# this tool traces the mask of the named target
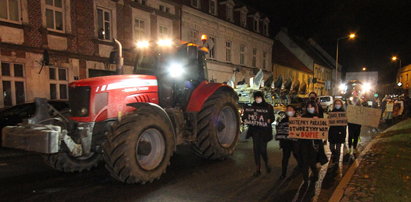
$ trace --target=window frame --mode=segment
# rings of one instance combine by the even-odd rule
[[[96,9],[96,25],[97,39],[103,41],[111,41],[113,38],[113,32],[114,34],[113,27],[113,13],[112,9],[104,8],[106,7],[97,6]],[[104,18],[105,12],[108,12],[110,16],[109,15],[109,20],[111,21],[108,21],[110,26],[110,35],[109,39],[106,39],[105,34],[103,36],[105,37],[101,38],[100,39],[99,32],[99,26],[98,11],[99,9],[102,10],[102,21],[103,19],[102,25],[104,30],[102,31],[106,32],[105,28],[105,24],[106,20]]]
[[[209,0],[209,13],[212,15],[217,16],[217,6],[218,8],[217,1],[215,0]],[[213,4],[214,5],[214,9],[211,9],[211,5]]]
[[[192,7],[199,9],[201,8],[201,1],[199,0],[191,0],[191,3],[190,3]],[[196,2],[195,4],[193,3]]]
[[[253,48],[252,53],[252,67],[257,67],[257,51],[258,53],[257,48]]]
[[[55,0],[51,0],[53,1],[53,5],[49,5],[47,4],[47,0],[44,0],[44,9],[43,16],[45,20],[45,25],[46,29],[52,31],[56,32],[65,33],[66,31],[66,26],[65,17],[66,13],[65,6],[65,0],[61,0],[62,4],[62,8],[56,7],[55,4]],[[49,28],[47,24],[47,10],[51,10],[53,13],[53,28]],[[57,29],[56,26],[56,12],[61,12],[62,18],[62,30]]]
[[[2,99],[2,103],[0,103],[0,106],[4,107],[13,106],[18,104],[22,104],[26,103],[27,99],[27,95],[26,74],[25,63],[14,62],[4,61],[0,61],[0,89]],[[3,81],[7,81],[10,82],[11,101],[11,105],[5,105],[4,101],[4,92]],[[23,87],[24,95],[23,94],[24,99],[22,103],[17,103],[16,88],[16,82],[21,82],[23,83]],[[2,71],[2,64],[5,63],[9,64],[9,71],[10,75],[3,76]],[[23,66],[22,67],[22,71],[23,75],[18,77],[15,76],[15,64]]]
[[[69,88],[68,83],[69,85],[69,73],[67,68],[51,66],[49,68],[48,66],[49,72],[49,98],[52,100],[68,100],[69,98],[68,92]],[[54,99],[52,99],[51,94],[51,86],[53,83],[56,87],[56,98]],[[66,86],[66,98],[62,98],[62,94],[60,90],[62,84]],[[66,80],[60,80],[60,73],[59,75],[60,70],[64,70],[65,72],[65,76]],[[51,79],[50,76],[50,70],[53,69],[54,69],[54,79]]]
[[[244,65],[246,64],[245,57],[246,47],[243,43],[242,45],[241,43],[239,51],[240,55],[240,62],[239,60],[240,65]]]
[[[16,0],[18,5],[17,12],[17,16],[18,20],[17,21],[15,20],[11,20],[10,17],[10,8],[9,3],[10,5],[9,1],[11,0],[5,0],[6,2],[6,4],[7,18],[0,18],[0,22],[1,21],[7,22],[20,24],[22,23],[21,6],[21,0]]]
[[[234,20],[234,7],[232,5],[226,4],[226,20],[230,22],[233,22]]]
[[[141,18],[135,17],[133,23],[133,37],[135,41],[145,39],[146,37],[146,20]],[[143,27],[141,27],[141,22],[143,22]],[[139,25],[137,28],[137,20]],[[141,36],[138,35],[142,34],[141,35]],[[139,33],[141,34],[138,34]]]
[[[267,68],[267,52],[265,51],[263,51],[262,60],[263,58],[263,65],[262,63],[263,69],[265,69]]]
[[[232,62],[232,41],[228,40],[227,39],[225,47],[226,51],[226,61],[228,62]]]
[[[216,58],[216,38],[214,36],[210,36],[208,40],[211,41],[212,41],[213,45],[213,47],[211,48],[208,47],[209,51],[209,58],[214,59]]]

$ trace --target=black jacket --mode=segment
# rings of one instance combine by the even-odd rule
[[[276,132],[275,139],[278,140],[284,139],[288,139],[289,129],[289,119],[287,116],[280,121],[276,127]]]
[[[268,116],[270,120],[270,122],[267,127],[253,126],[249,126],[246,138],[253,137],[254,139],[257,135],[258,136],[262,137],[265,141],[269,141],[272,140],[273,136],[272,133],[272,128],[271,123],[274,122],[275,117],[274,114],[274,110],[272,106],[268,103],[264,101],[263,102],[258,104],[259,103],[254,102],[251,107],[266,108],[268,111]]]
[[[328,135],[328,139],[330,143],[335,144],[341,144],[345,142],[346,134],[346,126],[331,126],[329,129]],[[333,109],[332,112],[344,112],[345,110],[341,108],[342,109]]]

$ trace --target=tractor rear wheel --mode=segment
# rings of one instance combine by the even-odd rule
[[[193,148],[196,153],[202,157],[208,159],[223,159],[232,154],[237,144],[240,131],[240,120],[238,111],[237,100],[233,93],[224,91],[216,91],[204,104],[201,111],[199,112],[197,126],[198,131],[197,136],[197,141],[193,144]]]
[[[175,145],[173,129],[168,119],[157,111],[148,107],[144,107],[127,116],[120,121],[113,125],[113,130],[109,133],[106,144],[104,146],[104,157],[107,169],[116,180],[127,183],[142,183],[151,182],[156,179],[159,179],[162,174],[166,172],[166,169],[170,162],[171,157],[174,151]]]

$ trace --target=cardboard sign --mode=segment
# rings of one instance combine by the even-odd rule
[[[244,110],[244,116],[243,114],[244,120],[244,124],[246,124],[250,126],[268,127],[272,127],[271,126],[268,120],[270,118],[268,109],[255,107],[250,106],[246,106]]]
[[[289,120],[289,133],[288,138],[305,139],[327,139],[328,137],[328,119],[322,118],[302,118],[290,117]]]
[[[329,112],[328,116],[329,122],[329,126],[347,126],[347,119],[346,112]]]
[[[379,109],[367,107],[360,106],[348,105],[347,112],[347,116],[349,124],[350,123],[359,124],[364,126],[368,126],[376,128],[380,125],[379,124],[381,116],[381,109]]]

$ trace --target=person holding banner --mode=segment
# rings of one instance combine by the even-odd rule
[[[304,182],[308,183],[309,172],[309,168],[311,169],[312,175],[311,177],[312,181],[317,181],[318,179],[319,172],[316,165],[320,146],[324,146],[323,145],[321,140],[305,139],[298,139],[296,147],[296,152],[301,164],[301,166]],[[308,118],[319,118],[318,111],[318,104],[314,101],[309,101],[306,105],[305,110],[305,114],[301,117]]]
[[[280,141],[279,142],[280,147],[282,150],[282,173],[280,178],[283,179],[286,177],[289,159],[292,153],[295,159],[298,161],[296,154],[295,144],[297,140],[295,139],[290,139],[288,138],[289,130],[289,117],[295,117],[296,111],[295,107],[291,105],[288,105],[286,109],[286,117],[281,120],[276,127],[276,134],[275,139]]]
[[[337,163],[339,160],[341,148],[341,144],[345,143],[346,135],[346,126],[330,126],[329,130],[328,139],[330,145],[329,146],[332,153],[331,158],[331,159],[333,163]],[[343,107],[343,103],[341,100],[337,99],[338,100],[335,100],[333,105],[334,107],[332,111],[333,112],[345,112],[344,108]]]
[[[272,131],[272,127],[271,125],[275,118],[273,106],[266,102],[265,103],[264,95],[260,90],[254,93],[254,101],[251,106],[245,109],[243,118],[248,126],[248,130],[246,138],[252,137],[253,141],[253,149],[255,162],[256,166],[256,170],[253,175],[256,177],[262,174],[260,170],[261,166],[261,158],[263,159],[267,173],[271,173],[271,169],[268,164],[267,147],[268,142],[273,139]]]

